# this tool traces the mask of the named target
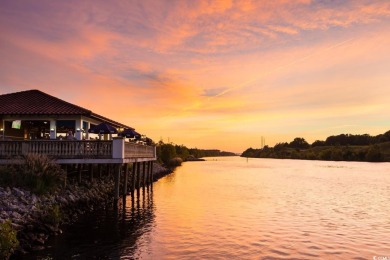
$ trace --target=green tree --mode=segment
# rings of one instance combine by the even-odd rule
[[[175,145],[175,148],[177,156],[179,156],[183,161],[187,159],[188,158],[190,154],[189,150],[186,146],[182,145]]]
[[[332,152],[332,150],[331,149],[327,149],[322,151],[321,151],[319,155],[319,158],[322,160],[331,160]]]
[[[337,148],[332,148],[331,153],[331,158],[329,158],[333,161],[339,161],[343,160],[343,156],[342,152],[340,148],[336,147]]]
[[[371,145],[366,154],[365,159],[370,162],[378,162],[383,161],[383,156],[380,149],[378,145]]]
[[[255,157],[255,150],[253,148],[249,148],[243,152],[241,156],[244,157]]]
[[[174,145],[172,144],[161,144],[160,147],[160,159],[164,164],[168,165],[170,160],[177,156],[176,154],[176,150]]]
[[[306,149],[310,147],[310,146],[304,138],[300,138],[298,137],[293,140],[293,141],[289,143],[289,147],[299,149]]]
[[[321,146],[325,146],[325,141],[317,140],[314,142],[313,142],[311,146],[314,147]]]

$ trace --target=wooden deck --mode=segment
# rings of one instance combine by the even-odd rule
[[[18,163],[23,156],[30,153],[46,155],[61,164],[86,163],[100,164],[113,163],[125,163],[147,161],[152,161],[156,160],[156,151],[155,146],[149,146],[126,142],[120,138],[108,141],[90,140],[77,141],[59,140],[10,141],[0,141],[0,164]]]

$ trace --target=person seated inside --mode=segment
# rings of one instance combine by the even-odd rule
[[[75,139],[73,135],[72,131],[69,131],[67,135],[67,140],[74,140]]]

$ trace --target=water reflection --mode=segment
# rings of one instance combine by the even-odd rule
[[[218,161],[195,162],[186,163],[172,175],[173,182],[166,178],[160,180],[155,186],[154,202],[157,206],[156,213],[155,226],[152,231],[153,239],[144,249],[139,246],[138,250],[150,250],[149,254],[140,254],[141,259],[328,259],[373,259],[373,256],[387,256],[390,252],[390,226],[389,218],[390,210],[387,206],[390,198],[390,164],[380,164],[348,162],[330,162],[291,160],[251,159],[247,161],[243,158],[218,158]]]
[[[144,247],[148,241],[148,237],[147,233],[151,230],[155,218],[153,200],[153,191],[152,187],[147,187],[142,189],[133,196],[127,196],[120,200],[117,205],[107,205],[102,209],[97,210],[91,214],[84,216],[71,226],[66,228],[63,234],[52,238],[48,243],[49,248],[43,251],[27,255],[23,259],[38,259],[50,257],[54,259],[135,259],[139,253],[146,253],[138,247]]]
[[[379,164],[350,162],[332,162],[288,160],[230,158],[218,158],[218,160],[185,163],[169,176],[161,179],[151,188],[142,189],[119,203],[116,209],[109,207],[81,220],[53,242],[53,250],[45,253],[55,259],[141,259],[373,259],[373,256],[390,256],[390,210],[389,206],[390,190],[390,163]]]

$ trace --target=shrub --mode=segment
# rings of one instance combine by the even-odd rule
[[[169,161],[173,158],[176,157],[176,150],[174,145],[172,144],[163,144],[163,143],[159,145],[157,150],[159,161],[163,162],[165,165],[169,165]]]
[[[365,159],[370,162],[378,162],[383,161],[383,156],[380,149],[378,145],[373,145],[372,147],[371,145],[366,154]]]
[[[11,166],[0,166],[0,185],[5,186],[14,186],[13,183],[15,182],[14,179],[16,175],[15,174],[15,168]]]
[[[331,149],[328,149],[321,151],[319,156],[321,160],[331,160],[332,152],[332,150]]]
[[[340,148],[332,148],[331,155],[331,160],[335,161],[339,161],[343,160],[343,156],[342,152]]]
[[[54,205],[47,208],[46,208],[44,217],[45,223],[52,224],[50,225],[58,226],[60,223],[62,219],[62,215],[60,209],[61,208],[57,205]]]
[[[9,258],[13,253],[18,246],[19,246],[19,242],[17,238],[17,233],[13,228],[10,220],[8,220],[3,223],[0,223],[0,259],[9,259]]]
[[[13,166],[0,169],[0,183],[7,186],[11,186],[28,188],[33,192],[39,194],[47,193],[55,190],[63,184],[65,179],[65,174],[58,164],[49,159],[47,156],[35,154],[28,154],[23,158],[24,162],[20,165],[13,165]]]
[[[317,158],[316,154],[312,151],[307,151],[309,152],[306,152],[305,156],[307,160],[316,160]]]
[[[172,167],[176,167],[181,165],[183,161],[180,157],[174,157],[176,158],[171,158],[173,159],[169,160],[169,166]]]

